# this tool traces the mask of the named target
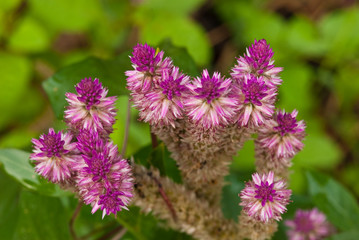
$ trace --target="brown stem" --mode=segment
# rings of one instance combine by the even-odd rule
[[[69,225],[70,235],[71,233],[72,238],[76,240],[79,239],[76,234],[75,230],[74,229],[74,223],[77,217],[78,216],[83,205],[83,203],[82,202],[78,202],[78,204],[70,220]]]
[[[153,133],[152,132],[150,128],[151,134],[150,132],[151,136],[152,148],[155,149],[158,145],[158,143],[156,135]]]
[[[127,110],[126,121],[125,128],[124,139],[122,148],[121,153],[122,156],[125,157],[128,141],[129,132],[131,116],[131,103],[130,99],[128,99]]]
[[[177,220],[177,216],[173,206],[171,202],[165,192],[162,186],[162,185],[158,179],[152,176],[152,174],[150,175],[157,185],[159,189],[159,191],[170,212],[174,221],[176,222]]]

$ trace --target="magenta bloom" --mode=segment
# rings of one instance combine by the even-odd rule
[[[81,196],[86,204],[91,204],[92,208],[92,214],[100,208],[103,210],[103,217],[112,213],[115,214],[122,209],[126,209],[132,196],[133,186],[133,180],[130,167],[126,160],[121,157],[118,153],[117,147],[110,142],[106,142],[102,139],[98,138],[92,146],[88,148],[92,152],[84,152],[82,155],[83,160],[75,166],[79,173],[77,180],[77,185]],[[79,148],[82,148],[83,141],[79,143]]]
[[[71,176],[72,171],[71,167],[74,161],[78,158],[75,154],[76,148],[76,143],[72,143],[72,135],[69,133],[56,132],[51,127],[48,134],[41,135],[39,139],[31,139],[34,145],[34,149],[32,154],[30,155],[30,159],[35,161],[35,171],[42,176],[47,179],[54,183],[67,181]]]
[[[241,191],[240,195],[241,201],[240,206],[243,206],[243,210],[250,216],[259,221],[266,222],[272,219],[277,220],[281,220],[281,216],[286,210],[286,206],[290,200],[291,190],[286,189],[286,183],[282,180],[275,180],[273,172],[269,172],[268,174],[261,174],[256,173],[252,175],[253,181],[246,182],[246,187]]]
[[[127,87],[131,92],[144,93],[148,92],[153,86],[157,84],[162,75],[162,71],[167,71],[172,68],[172,59],[168,58],[163,59],[164,52],[162,51],[156,53],[155,49],[146,44],[145,45],[139,44],[133,48],[133,57],[130,57],[134,70],[126,71],[125,74],[127,77]]]
[[[274,105],[276,98],[277,93],[275,88],[269,88],[264,82],[262,77],[257,78],[253,75],[247,75],[239,84],[239,88],[242,94],[242,102],[239,106],[239,113],[238,122],[240,126],[258,126],[264,123],[265,120],[270,118],[274,111]]]
[[[93,81],[89,78],[84,78],[80,83],[75,86],[78,95],[71,93],[66,93],[67,100],[69,104],[65,113],[65,118],[70,127],[76,130],[85,129],[91,129],[103,133],[108,134],[112,132],[112,126],[115,121],[116,111],[115,105],[116,97],[106,97],[108,90],[102,87],[102,85],[97,78]]]
[[[272,60],[274,53],[265,39],[264,39],[254,42],[251,47],[247,48],[247,54],[245,54],[243,58],[242,56],[237,59],[237,64],[232,70],[231,76],[236,80],[239,81],[244,78],[244,76],[248,74],[252,74],[256,76],[262,76],[265,82],[269,87],[273,87],[281,84],[282,80],[280,79],[278,75],[282,70],[282,68],[273,66],[274,60]]]
[[[285,225],[289,227],[289,229],[287,232],[288,238],[291,240],[320,240],[325,238],[331,235],[334,231],[334,227],[326,220],[326,216],[315,208],[311,210],[302,210],[300,209],[296,211],[294,219],[285,221]]]
[[[174,128],[174,122],[175,120],[183,117],[183,97],[187,94],[187,89],[186,85],[189,81],[189,77],[179,72],[179,68],[175,67],[171,71],[164,71],[158,87],[154,88],[150,91],[139,101],[135,102],[135,106],[140,110],[140,119],[153,125],[161,124],[166,125],[172,125]]]
[[[216,72],[210,77],[207,70],[203,70],[202,76],[194,79],[192,83],[188,85],[190,92],[188,97],[185,101],[185,108],[188,116],[191,120],[205,128],[210,128],[229,124],[232,120],[238,105],[238,97],[235,97],[231,87],[232,82],[231,79],[221,77],[220,73]]]
[[[283,110],[284,111],[278,111],[273,115],[273,119],[269,120],[265,126],[259,130],[258,137],[257,141],[263,149],[268,149],[267,153],[268,152],[277,158],[291,158],[298,152],[302,149],[304,145],[302,142],[304,138],[305,134],[305,123],[302,121],[297,121],[296,117],[298,113],[295,109],[292,113],[287,113]]]

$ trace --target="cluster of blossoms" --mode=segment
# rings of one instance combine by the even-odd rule
[[[65,113],[65,118],[68,128],[67,132],[60,131],[57,133],[51,128],[48,134],[41,135],[39,139],[33,139],[34,151],[30,157],[34,162],[36,172],[53,183],[58,183],[72,188],[82,199],[87,204],[92,205],[92,213],[96,212],[100,208],[103,212],[103,217],[112,213],[115,214],[123,208],[125,209],[133,195],[133,181],[130,164],[119,155],[117,146],[110,141],[109,135],[112,131],[112,127],[115,121],[116,111],[115,106],[116,97],[107,97],[107,89],[102,86],[98,79],[85,78],[75,86],[77,94],[71,93],[66,94],[67,100],[69,104]]]
[[[221,141],[226,145],[230,145],[235,137],[230,137],[229,141],[219,134],[229,136],[226,131],[257,133],[259,137],[256,141],[257,173],[253,175],[253,182],[249,182],[241,194],[243,210],[250,216],[259,221],[266,222],[272,219],[280,220],[280,216],[286,209],[292,191],[286,189],[286,175],[275,168],[279,165],[283,165],[287,173],[290,165],[290,159],[303,148],[304,130],[305,126],[304,121],[296,121],[297,111],[288,114],[283,110],[275,110],[275,104],[277,97],[278,88],[282,81],[279,76],[282,68],[274,66],[273,52],[266,40],[262,39],[253,43],[244,56],[240,56],[231,71],[231,78],[227,78],[215,71],[212,76],[205,68],[199,77],[190,77],[181,72],[168,57],[164,58],[164,52],[155,50],[146,44],[135,46],[131,59],[134,69],[126,72],[127,80],[127,86],[130,91],[134,105],[140,112],[140,119],[150,124],[153,129],[161,129],[155,132],[169,147],[170,151],[180,153],[172,155],[183,172],[190,161],[181,161],[192,146],[197,146],[200,140],[208,149],[218,142],[218,152],[222,153],[225,147],[219,147]],[[161,134],[162,129],[176,137],[169,140]],[[217,134],[209,145],[210,139],[202,136]],[[198,161],[200,166],[211,161],[207,157],[206,161]],[[199,153],[195,152],[189,158],[197,157]],[[214,151],[206,156],[217,156]],[[199,179],[211,177],[207,174]],[[185,177],[191,175],[183,173]],[[217,178],[224,177],[217,174]],[[204,188],[202,184],[198,189]],[[201,137],[196,139],[196,134]]]

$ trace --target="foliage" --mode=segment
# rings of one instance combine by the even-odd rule
[[[140,1],[88,0],[75,1],[5,0],[0,2],[0,64],[1,68],[0,109],[0,184],[1,188],[0,213],[7,218],[0,219],[0,231],[4,239],[70,239],[69,221],[76,206],[76,200],[72,195],[36,176],[32,164],[28,160],[31,149],[31,139],[37,137],[54,123],[61,130],[62,113],[66,105],[64,92],[73,91],[75,83],[85,77],[98,77],[109,90],[109,94],[118,96],[117,106],[119,110],[114,132],[111,136],[115,143],[122,147],[127,112],[128,94],[125,85],[124,71],[130,68],[130,49],[138,42],[145,42],[164,50],[184,72],[192,76],[199,75],[197,66],[225,72],[233,66],[231,58],[244,52],[246,47],[256,39],[266,38],[275,52],[276,65],[284,67],[283,84],[279,92],[279,106],[289,111],[298,108],[300,119],[305,119],[308,127],[304,150],[295,157],[290,183],[294,193],[292,204],[284,218],[292,218],[296,207],[318,207],[339,230],[330,240],[357,239],[359,234],[355,228],[359,220],[359,187],[357,183],[359,170],[359,116],[358,112],[359,94],[358,67],[359,47],[359,8],[355,6],[327,11],[319,19],[293,10],[289,18],[273,7],[277,1],[255,1],[217,0],[210,4],[202,0],[171,1],[159,0]],[[157,239],[160,235],[164,239],[191,239],[187,235],[163,228],[162,222],[133,208],[128,212],[123,212],[116,218],[109,217],[102,222],[99,214],[91,215],[88,208],[83,208],[75,224],[75,232],[83,237],[94,229],[98,230],[89,239],[100,237],[113,230],[120,224],[128,230],[123,239]],[[181,183],[179,170],[162,143],[153,150],[151,146],[148,126],[136,121],[137,111],[132,108],[130,131],[126,157],[134,156],[134,160],[148,167],[152,165],[160,169],[161,174],[168,176],[176,182]],[[254,151],[252,142],[247,142],[244,148],[234,160],[231,166],[231,173],[226,179],[228,185],[223,188],[222,209],[227,218],[236,219],[240,211],[238,194],[253,171]],[[284,239],[285,227],[281,225],[275,239]],[[328,176],[319,172],[327,172]]]

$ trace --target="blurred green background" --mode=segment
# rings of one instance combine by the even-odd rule
[[[244,53],[246,48],[255,40],[265,38],[274,50],[275,64],[284,68],[277,106],[288,111],[299,110],[298,119],[304,119],[307,124],[307,134],[304,150],[294,158],[290,185],[295,194],[305,194],[307,190],[304,171],[313,169],[330,174],[359,198],[359,98],[359,4],[353,0],[270,0],[266,1],[212,0],[185,0],[179,1],[157,0],[45,0],[0,0],[0,113],[0,148],[17,148],[31,152],[31,139],[36,138],[50,127],[61,129],[64,125],[61,120],[56,118],[46,94],[42,87],[43,82],[60,69],[93,56],[103,59],[113,59],[132,48],[138,42],[146,42],[155,47],[169,39],[175,46],[184,47],[200,69],[204,67],[212,71],[220,71],[228,76],[230,69],[235,63],[235,57]],[[136,121],[136,111],[132,109],[132,119],[127,157],[150,143],[149,127]],[[250,140],[232,164],[232,171],[247,173],[254,171],[254,145]],[[113,140],[122,148],[128,97],[124,95],[117,102],[119,109]],[[118,85],[125,86],[125,74],[117,74]],[[6,194],[15,193],[18,185]],[[127,63],[117,68],[129,66],[129,58]],[[1,173],[2,178],[9,181],[8,177]],[[240,178],[247,181],[248,174]],[[22,198],[34,198],[25,194]],[[6,205],[0,205],[0,213]]]

